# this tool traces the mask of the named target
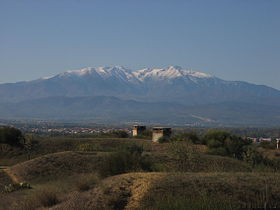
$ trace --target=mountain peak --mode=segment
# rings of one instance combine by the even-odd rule
[[[147,79],[151,80],[168,80],[177,78],[181,78],[195,81],[198,79],[206,79],[213,78],[214,76],[204,73],[191,70],[185,69],[179,66],[171,66],[164,68],[147,68],[135,71],[133,71],[122,66],[118,66],[110,67],[104,66],[106,67],[99,67],[95,68],[89,67],[78,70],[72,70],[64,72],[58,75],[60,77],[84,77],[98,75],[103,78],[107,78],[111,77],[123,80],[138,82],[142,82]]]

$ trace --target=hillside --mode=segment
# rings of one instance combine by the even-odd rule
[[[0,201],[2,205],[0,209],[22,210],[33,209],[67,209],[71,210],[84,209],[148,209],[152,210],[163,209],[183,209],[187,206],[191,209],[204,209],[206,205],[211,209],[237,209],[234,207],[264,206],[279,206],[279,187],[280,178],[277,173],[265,172],[265,170],[273,171],[267,166],[254,167],[247,162],[228,157],[207,154],[207,145],[197,145],[186,142],[162,143],[154,143],[150,140],[138,139],[102,138],[75,138],[59,137],[39,139],[30,153],[31,160],[26,160],[28,154],[18,149],[10,149],[1,154],[1,164],[14,163],[4,170],[0,170]],[[31,185],[32,189],[16,188],[10,192],[3,191],[9,183],[18,186],[19,182],[27,182]]]
[[[57,96],[48,98],[36,99],[15,103],[0,104],[0,114],[2,119],[39,119],[63,121],[109,123],[129,123],[139,122],[151,124],[169,124],[173,125],[196,124],[210,126],[242,126],[247,125],[256,126],[266,126],[279,125],[280,109],[280,105],[271,105],[235,102],[218,103],[205,105],[189,106],[174,103],[160,102],[143,102],[132,100],[125,100],[115,97],[106,96],[86,97],[61,97]]]
[[[171,209],[178,204],[179,210],[188,209],[238,209],[234,204],[245,207],[254,206],[264,206],[266,201],[269,201],[268,205],[279,206],[279,190],[277,187],[280,181],[279,175],[269,174],[264,175],[260,174],[240,173],[231,174],[221,173],[212,174],[210,173],[198,173],[194,174],[190,173],[181,174],[159,173],[132,173],[108,178],[103,181],[101,185],[88,192],[79,194],[74,193],[68,197],[66,201],[51,209],[59,210],[66,209],[73,209],[78,208],[83,209]],[[264,195],[266,189],[264,184],[269,182],[269,191]],[[193,202],[187,199],[192,198]]]

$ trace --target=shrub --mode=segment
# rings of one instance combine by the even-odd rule
[[[143,156],[143,147],[142,147],[135,145],[131,145],[121,149],[120,151],[109,154],[105,159],[104,162],[101,167],[99,172],[101,176],[107,176],[120,174],[135,171],[150,171],[152,167],[152,164],[148,157]]]
[[[50,207],[55,205],[58,204],[59,200],[58,201],[57,191],[53,189],[49,188],[45,188],[47,189],[42,189],[41,191],[37,192],[36,197],[40,205],[40,206],[45,207]]]
[[[129,135],[126,131],[120,130],[116,131],[113,131],[111,134],[116,137],[119,138],[128,138],[129,136]]]
[[[266,161],[262,154],[257,151],[256,150],[256,149],[252,147],[248,147],[246,150],[245,152],[244,150],[243,156],[243,160],[247,162],[252,166],[260,165],[261,164],[265,164],[266,162]]]
[[[5,128],[0,128],[0,143],[3,144],[7,144],[11,146],[20,147],[23,145],[24,141],[24,137],[22,133],[19,129],[12,127],[3,127]]]
[[[173,142],[170,147],[169,150],[171,153],[171,155],[177,163],[172,166],[176,171],[183,171],[181,172],[189,171],[193,171],[197,164],[198,159],[196,153],[197,155],[197,152],[195,148],[191,143],[187,142]]]
[[[203,137],[203,142],[208,146],[210,154],[227,156],[242,160],[241,159],[243,158],[243,154],[247,147],[247,146],[251,144],[251,141],[246,139],[242,139],[241,137],[236,136],[224,131],[219,131],[213,130],[215,131],[210,131],[206,133]]]
[[[268,142],[270,141],[262,141],[261,143],[260,141],[259,147],[261,147],[265,149],[275,149],[276,147],[276,141]]]
[[[87,143],[88,144],[81,144],[77,146],[77,149],[78,151],[87,152],[97,151],[100,150],[100,145],[95,145]]]
[[[175,141],[183,141],[190,142],[196,144],[200,144],[202,143],[200,139],[196,133],[194,132],[185,132],[187,133],[183,133],[177,134],[171,138]]]
[[[170,137],[162,136],[164,137],[160,137],[158,141],[160,143],[164,143],[171,142],[171,138]]]
[[[127,144],[121,147],[120,150],[121,151],[127,151],[131,153],[131,154],[136,153],[138,153],[140,155],[142,154],[144,150],[143,145],[138,145],[134,143],[131,143]]]
[[[78,179],[77,184],[76,182],[76,186],[78,190],[79,191],[86,191],[92,188],[100,181],[98,176],[95,174],[83,174],[85,175],[81,175]]]

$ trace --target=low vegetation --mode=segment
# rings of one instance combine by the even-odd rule
[[[153,143],[150,139],[152,133],[148,132],[137,138],[128,138],[127,133],[119,131],[110,133],[111,138],[73,138],[66,137],[46,138],[30,135],[24,135],[15,128],[6,128],[1,131],[1,143],[0,164],[6,167],[0,170],[0,189],[3,193],[10,186],[11,190],[1,194],[0,201],[4,209],[20,209],[24,210],[45,208],[60,209],[146,209],[150,210],[167,209],[228,209],[251,208],[270,208],[279,207],[280,193],[278,187],[280,183],[280,160],[276,152],[270,144],[252,145],[250,141],[232,134],[226,131],[212,130],[202,133],[188,132],[175,134],[169,138],[161,138],[159,143]],[[21,182],[26,183],[25,187],[19,187]],[[9,132],[16,132],[11,136]]]
[[[100,175],[104,177],[109,176],[125,173],[131,172],[142,171],[151,171],[152,167],[152,164],[148,157],[144,156],[143,155],[143,147],[138,146],[135,144],[124,147],[124,148],[120,150],[120,151],[109,154],[108,154],[100,168]]]

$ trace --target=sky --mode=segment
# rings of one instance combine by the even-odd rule
[[[263,84],[280,89],[280,0],[134,0],[0,0],[0,83],[35,79],[56,74],[67,70],[78,69],[85,67],[112,66],[119,65],[135,70],[147,67],[158,68],[174,65],[214,75],[225,80],[240,80],[259,84]]]

